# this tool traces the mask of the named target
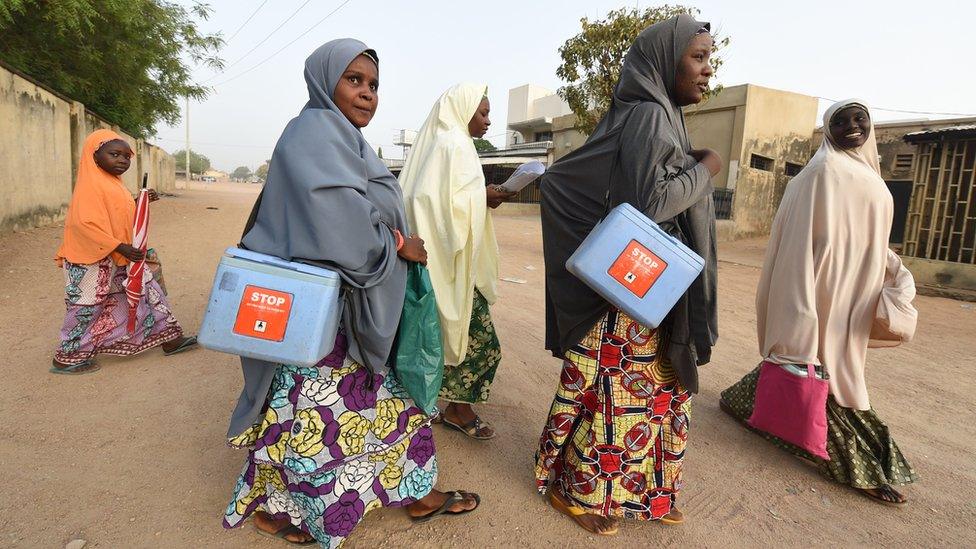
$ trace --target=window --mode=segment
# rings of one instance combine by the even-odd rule
[[[751,154],[750,161],[750,167],[753,168],[765,171],[773,171],[773,167],[774,161],[770,158],[755,154]]]
[[[803,167],[802,165],[790,162],[786,162],[784,172],[787,177],[792,177],[796,175],[801,171]]]
[[[534,137],[534,141],[537,142],[547,141],[551,141],[553,137],[552,131],[544,131],[542,132],[535,132]]]
[[[732,215],[732,202],[734,194],[734,190],[718,188],[713,190],[713,201],[716,219],[724,220],[731,219]]]
[[[907,154],[897,154],[895,158],[894,169],[896,171],[902,171],[911,170],[913,166],[914,154],[909,153]]]

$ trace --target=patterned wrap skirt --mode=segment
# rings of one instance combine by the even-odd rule
[[[100,353],[124,356],[134,355],[161,344],[180,338],[184,333],[171,311],[166,296],[148,269],[144,271],[144,295],[137,307],[136,331],[130,335],[127,331],[129,307],[125,291],[127,272],[125,266],[118,266],[108,257],[94,264],[74,264],[64,260],[66,314],[60,334],[60,342],[54,358],[62,364],[80,364]]]
[[[409,504],[429,494],[436,480],[437,470],[430,418],[417,407],[391,372],[370,375],[367,369],[347,356],[347,338],[340,329],[333,352],[312,368],[278,364],[261,421],[229,441],[231,446],[250,450],[223,519],[224,528],[238,527],[256,510],[261,509],[278,519],[286,519],[315,538],[323,548],[338,548],[369,511],[382,506],[395,507]]]
[[[871,489],[889,485],[904,485],[917,481],[917,475],[892,438],[887,427],[873,409],[861,411],[843,407],[836,402],[832,395],[827,399],[827,450],[830,460],[823,460],[796,446],[777,437],[752,429],[779,447],[799,457],[815,463],[823,476],[836,482],[860,489]],[[752,414],[760,368],[758,367],[721,393],[721,401],[733,414],[736,418],[745,423]]]
[[[489,305],[486,299],[476,288],[474,296],[472,313],[469,328],[467,349],[464,360],[459,365],[445,365],[442,386],[439,397],[449,402],[470,403],[486,402],[489,398],[490,388],[501,359],[500,344],[495,331],[490,314]]]
[[[680,384],[672,367],[664,359],[664,342],[657,331],[644,327],[613,307],[608,313],[573,350],[566,353],[557,391],[541,438],[535,470],[538,491],[544,492],[551,486],[591,514],[656,521],[670,512],[681,483],[681,469],[689,430],[691,395]]]

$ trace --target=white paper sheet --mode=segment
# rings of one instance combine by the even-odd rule
[[[507,192],[518,192],[542,175],[545,171],[545,165],[539,161],[531,161],[520,165],[510,177],[502,184],[498,186]]]

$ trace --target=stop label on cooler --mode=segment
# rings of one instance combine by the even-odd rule
[[[631,240],[607,271],[610,276],[638,297],[643,298],[667,267],[667,263],[646,247],[635,240]]]
[[[272,341],[282,341],[284,338],[293,301],[293,294],[257,286],[249,285],[245,287],[234,325],[233,332],[240,335]]]

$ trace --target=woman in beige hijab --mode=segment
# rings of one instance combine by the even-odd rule
[[[887,246],[892,220],[892,199],[880,174],[879,159],[870,115],[863,101],[848,100],[835,103],[824,115],[824,142],[806,167],[788,185],[774,221],[756,299],[759,348],[765,360],[782,365],[815,365],[818,376],[828,378],[829,390],[826,413],[828,425],[827,450],[830,460],[822,460],[777,438],[765,435],[778,445],[817,463],[824,476],[852,487],[882,503],[901,506],[908,500],[891,486],[912,483],[917,476],[869,403],[863,372],[868,346],[892,346],[913,337],[916,313],[910,302],[916,293],[911,275]],[[721,408],[742,421],[752,415],[759,367],[722,393]]]

